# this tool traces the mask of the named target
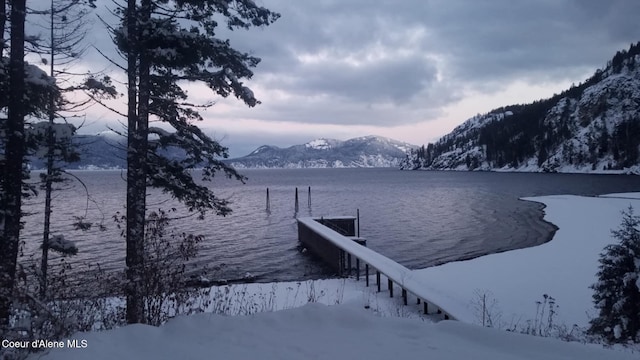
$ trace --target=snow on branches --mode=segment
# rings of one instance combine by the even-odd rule
[[[607,342],[614,343],[640,342],[640,216],[634,214],[632,206],[627,210],[623,212],[623,218],[620,228],[612,231],[613,237],[620,241],[606,246],[599,259],[600,264],[597,275],[598,281],[591,286],[594,291],[593,298],[595,306],[599,311],[599,315],[590,322],[590,332],[603,337]]]

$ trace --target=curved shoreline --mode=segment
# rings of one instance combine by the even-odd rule
[[[551,296],[559,307],[554,324],[586,326],[594,311],[591,286],[596,280],[600,253],[606,245],[616,242],[610,230],[618,228],[622,217],[621,212],[631,205],[640,207],[640,197],[621,197],[561,195],[522,198],[524,200],[545,204],[545,221],[554,224],[558,228],[551,241],[541,245],[476,258],[472,260],[445,264],[441,266],[417,270],[416,275],[421,276],[440,292],[446,294],[459,308],[459,312],[467,312],[468,318],[474,320],[476,314],[469,304],[479,295],[473,291],[480,291],[498,303],[504,327],[509,328],[515,319],[523,321],[536,318],[536,303],[545,295]]]

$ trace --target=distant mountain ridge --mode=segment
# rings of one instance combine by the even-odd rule
[[[301,145],[295,145],[285,148],[267,145],[261,146],[246,156],[228,160],[231,165],[237,168],[332,168],[355,167],[397,167],[412,149],[418,146],[379,136],[364,136],[343,141],[334,139],[320,138]]]
[[[511,105],[471,118],[434,143],[415,149],[399,167],[406,169],[533,171],[554,172],[605,172],[610,171],[634,173],[640,173],[640,42],[625,51],[620,51],[609,61],[604,69],[597,70],[594,75],[584,82],[548,99],[524,105]]]
[[[73,135],[72,142],[80,156],[80,161],[69,163],[64,165],[64,169],[79,170],[99,170],[122,169],[126,169],[126,137],[120,135],[112,131],[106,131],[93,135]],[[45,160],[37,157],[30,157],[29,162],[29,166],[33,169],[45,169]]]
[[[295,145],[287,148],[265,145],[259,147],[248,155],[243,157],[232,159],[222,160],[237,168],[315,168],[338,167],[397,167],[406,158],[408,153],[418,146],[378,136],[365,136],[344,141],[324,138],[314,140],[302,145]],[[80,161],[64,165],[65,169],[97,170],[126,169],[126,138],[111,131],[106,131],[95,135],[75,135],[72,140],[80,155]],[[30,161],[31,169],[41,169],[45,167],[44,160],[33,156]],[[167,149],[169,158],[180,159],[182,154],[179,149]]]

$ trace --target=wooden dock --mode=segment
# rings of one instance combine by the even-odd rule
[[[365,275],[366,285],[369,286],[369,270],[375,271],[377,290],[381,292],[381,277],[384,276],[387,280],[387,288],[391,297],[394,296],[394,284],[401,288],[401,295],[406,306],[408,302],[408,294],[415,295],[418,304],[422,303],[425,314],[433,313],[443,314],[444,319],[456,319],[455,315],[448,311],[443,304],[437,304],[430,300],[428,286],[419,279],[415,277],[412,271],[400,264],[362,245],[363,240],[354,236],[356,231],[347,231],[356,227],[347,225],[355,223],[355,217],[343,217],[321,218],[303,217],[297,219],[299,241],[305,245],[308,249],[322,258],[328,265],[337,270],[339,275],[346,275],[345,271],[352,271],[352,256],[355,260],[357,279],[360,275],[360,263],[365,264]]]

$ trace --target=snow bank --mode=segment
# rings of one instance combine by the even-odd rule
[[[540,202],[546,205],[544,219],[560,227],[550,242],[535,247],[488,255],[468,261],[456,262],[416,271],[435,291],[446,295],[450,300],[453,314],[460,320],[481,324],[482,311],[478,311],[477,305],[484,293],[488,304],[495,303],[493,315],[501,315],[503,326],[508,327],[536,318],[537,306],[535,301],[542,301],[544,293],[554,297],[558,306],[556,323],[563,323],[570,327],[574,324],[583,327],[596,312],[592,304],[592,290],[588,287],[595,282],[599,255],[604,246],[615,241],[611,236],[611,230],[618,228],[622,218],[621,211],[632,205],[640,210],[640,194],[615,194],[601,197],[561,196],[547,196],[523,199]]]
[[[176,318],[160,328],[143,325],[134,325],[102,333],[77,334],[77,339],[85,340],[88,346],[83,349],[58,349],[42,358],[67,360],[82,359],[104,360],[119,359],[260,359],[264,360],[337,359],[394,359],[401,353],[403,358],[452,360],[473,359],[509,360],[519,359],[544,360],[553,359],[612,360],[633,358],[628,354],[613,352],[573,343],[565,343],[555,340],[517,334],[450,321],[435,324],[402,318],[380,318],[357,306],[349,305],[331,306],[311,304],[300,308],[276,312],[261,313],[253,316],[232,317],[207,314]]]

